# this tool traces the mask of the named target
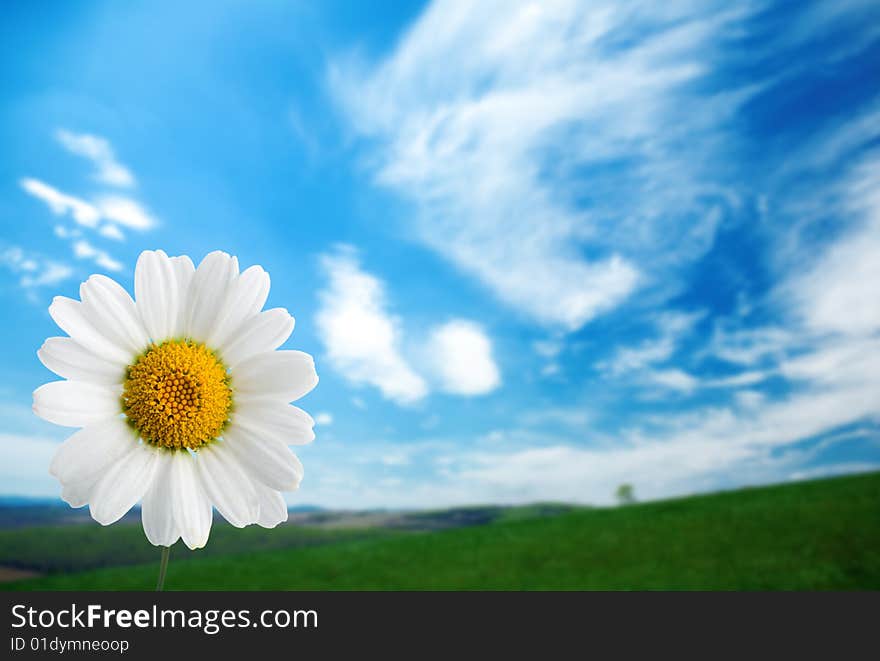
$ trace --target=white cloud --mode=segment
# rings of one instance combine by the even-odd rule
[[[55,216],[70,216],[76,224],[88,230],[94,230],[100,237],[121,242],[125,237],[120,229],[120,225],[139,231],[152,229],[158,224],[155,218],[137,201],[127,196],[104,194],[91,201],[63,192],[44,182],[33,178],[22,178],[19,183],[24,191],[45,203]],[[102,138],[59,130],[55,136],[63,146],[74,153],[88,157],[98,166],[98,179],[105,183],[121,186],[132,185],[134,180],[129,171],[115,161],[110,145]],[[96,247],[84,237],[84,230],[67,227],[63,224],[56,224],[53,228],[54,235],[62,239],[69,240],[75,256],[81,259],[91,259],[97,266],[110,271],[121,271],[124,265],[105,250]],[[58,267],[43,275],[60,278],[64,271]],[[40,284],[44,280],[33,280]]]
[[[671,357],[675,347],[674,338],[665,336],[660,338],[646,340],[635,347],[623,347],[617,350],[616,354],[611,360],[598,363],[597,367],[613,376],[617,376],[642,369],[652,364],[665,361]]]
[[[799,470],[792,472],[789,476],[790,480],[794,481],[815,479],[840,475],[849,475],[880,470],[880,463],[876,462],[843,462],[843,463],[824,465],[807,469]]]
[[[86,240],[80,239],[73,244],[73,252],[76,257],[82,259],[92,259],[96,265],[112,271],[120,271],[123,267],[122,263],[114,259],[106,252],[95,247]]]
[[[480,502],[527,502],[546,499],[593,503],[611,502],[615,486],[624,482],[635,484],[640,497],[657,498],[731,485],[784,479],[790,469],[804,459],[799,455],[786,456],[786,447],[861,420],[870,421],[877,413],[876,401],[880,401],[880,379],[840,389],[818,389],[770,403],[756,396],[741,402],[744,411],[708,408],[664,418],[658,430],[626,432],[616,445],[597,449],[573,445],[556,445],[505,452],[479,452],[462,458],[450,481]],[[448,499],[455,493],[450,483]]]
[[[557,362],[552,362],[543,366],[540,371],[541,376],[546,377],[552,377],[558,375],[561,371],[561,366]]]
[[[73,243],[73,251],[75,256],[79,258],[90,258],[96,256],[99,251],[91,245],[87,240],[81,240]]]
[[[836,338],[827,340],[812,350],[781,362],[778,369],[779,373],[792,381],[799,381],[814,385],[847,386],[854,384],[864,384],[867,388],[880,383],[880,337],[873,338]],[[878,402],[878,412],[880,412],[880,402]]]
[[[67,265],[62,263],[51,261],[46,261],[38,274],[22,276],[20,283],[23,287],[28,288],[44,286],[51,286],[70,278],[73,274],[73,269]]]
[[[791,330],[775,327],[757,327],[732,329],[728,330],[722,325],[716,325],[707,353],[732,364],[751,366],[765,360],[777,360],[796,343],[796,337]]]
[[[729,406],[702,406],[683,412],[631,418],[607,440],[585,430],[585,438],[554,441],[544,445],[526,438],[526,447],[509,449],[510,430],[494,430],[489,436],[504,443],[487,444],[480,450],[444,456],[443,471],[423,486],[410,484],[389,497],[413,506],[478,502],[531,502],[537,500],[561,500],[591,503],[612,502],[614,489],[622,482],[634,483],[640,498],[657,498],[728,486],[804,478],[833,473],[877,469],[877,462],[849,462],[813,467],[809,461],[830,444],[845,441],[848,435],[834,433],[863,425],[868,438],[877,438],[880,408],[880,317],[875,313],[874,268],[864,256],[875,253],[876,185],[865,185],[865,174],[876,172],[870,163],[856,166],[845,184],[852,228],[801,257],[786,275],[785,284],[772,294],[769,301],[790,313],[790,325],[730,328],[717,324],[707,351],[694,353],[693,358],[709,356],[752,368],[727,377],[697,378],[675,367],[656,368],[675,356],[680,344],[663,334],[633,352],[616,354],[619,373],[633,372],[663,379],[684,392],[700,387],[735,388],[759,384],[772,376],[789,382],[786,396],[744,389],[735,393]],[[835,294],[850,305],[825,307],[835,302]],[[805,449],[802,444],[813,439],[824,439]]]
[[[399,452],[401,453],[387,454],[382,456],[380,460],[383,465],[392,467],[409,465],[410,461],[410,457],[405,453]]]
[[[56,133],[56,138],[61,145],[71,153],[87,158],[93,163],[96,169],[95,178],[102,183],[113,186],[124,187],[132,187],[135,182],[134,177],[130,170],[117,161],[112,146],[106,139],[94,135],[74,133],[60,128]]]
[[[698,379],[678,368],[667,368],[669,369],[652,370],[648,371],[645,376],[649,382],[684,393],[688,393],[692,392],[698,387],[700,383]]]
[[[99,234],[110,239],[120,241],[124,240],[124,235],[116,225],[107,223],[101,226],[99,230]]]
[[[486,394],[501,385],[501,374],[493,356],[492,342],[480,324],[464,319],[454,319],[433,328],[424,340],[409,339],[407,350],[401,319],[389,312],[384,283],[374,275],[362,270],[353,247],[343,246],[334,253],[321,256],[321,266],[329,281],[327,287],[319,294],[321,305],[316,318],[319,332],[332,366],[345,378],[355,384],[368,384],[377,387],[384,397],[400,404],[409,404],[419,401],[429,394],[432,382],[440,389],[451,394],[470,396]],[[356,400],[355,405],[364,409],[362,400]]]
[[[39,255],[26,253],[19,246],[12,246],[0,252],[0,263],[12,272],[20,276],[19,285],[25,289],[32,289],[37,287],[54,285],[67,279],[73,275],[73,269],[66,264]]]
[[[721,389],[732,389],[760,384],[776,374],[780,373],[780,369],[756,370],[745,371],[722,377],[699,377],[675,366],[661,369],[647,369],[640,372],[635,376],[635,381],[638,385],[657,386],[684,394],[690,394],[700,389],[708,388]]]
[[[532,9],[435,1],[389,56],[369,65],[340,63],[331,76],[357,132],[375,140],[376,179],[414,202],[418,218],[412,233],[459,267],[479,277],[499,298],[542,323],[571,330],[603,307],[572,304],[566,295],[594,285],[590,278],[554,279],[571,266],[597,266],[614,255],[639,274],[638,285],[676,278],[676,268],[708,247],[725,208],[740,204],[719,174],[731,139],[724,124],[751,90],[710,97],[700,77],[711,69],[719,35],[741,34],[735,18],[714,13],[721,3],[634,4],[624,1],[558,5],[550,1]],[[706,404],[642,414],[637,407],[600,435],[588,428],[560,439],[520,436],[496,427],[464,447],[452,440],[434,464],[443,469],[384,491],[359,486],[357,502],[408,506],[551,500],[610,503],[618,483],[634,483],[640,497],[651,498],[815,474],[816,448],[842,437],[837,432],[863,426],[876,441],[880,412],[880,298],[876,297],[880,166],[861,158],[877,141],[876,107],[827,143],[829,149],[792,151],[787,140],[782,157],[763,144],[766,168],[792,171],[745,177],[749,190],[738,180],[744,203],[757,206],[760,227],[737,227],[767,248],[748,256],[762,260],[746,283],[732,319],[714,322],[714,333],[700,351],[682,330],[619,349],[602,366],[606,372],[688,392],[701,388],[738,389],[729,393],[705,393]],[[875,461],[838,463],[835,471],[877,466]],[[764,275],[784,284],[763,295]],[[606,310],[626,298],[605,297]],[[645,299],[655,306],[668,299],[661,295]],[[815,38],[816,25],[811,25],[803,43]],[[845,171],[852,173],[840,186],[833,183]],[[827,120],[839,128],[841,114]]]
[[[528,426],[543,426],[549,424],[553,424],[574,429],[586,430],[593,416],[584,407],[576,406],[567,407],[559,406],[535,408],[523,413],[519,418],[521,423]]]
[[[554,337],[543,340],[539,340],[531,343],[535,353],[547,361],[540,369],[540,376],[547,378],[558,375],[561,371],[561,367],[557,359],[565,347],[562,339],[558,337]]]
[[[433,371],[439,380],[442,389],[450,393],[464,395],[479,395],[489,393],[501,384],[501,376],[492,354],[492,342],[479,325],[465,320],[453,320],[434,329],[429,338],[426,349],[427,355]]]
[[[377,63],[339,62],[330,71],[331,83],[356,132],[377,140],[377,180],[409,198],[417,208],[416,237],[483,283],[503,301],[548,326],[570,331],[626,300],[638,286],[674,287],[674,268],[706,252],[727,206],[733,203],[715,164],[722,161],[726,120],[754,90],[729,90],[712,97],[697,92],[694,83],[710,70],[719,34],[733,29],[739,11],[717,11],[717,6],[641,5],[616,1],[583,3],[551,2],[514,5],[504,2],[467,3],[462,0],[434,0],[389,56]]]
[[[735,393],[735,401],[742,409],[755,409],[766,401],[766,397],[763,393],[751,390],[742,390]]]
[[[610,359],[597,363],[596,367],[608,375],[616,377],[635,372],[643,371],[653,365],[665,362],[672,357],[682,339],[691,331],[696,323],[704,316],[703,312],[684,313],[680,312],[667,312],[655,316],[653,322],[657,329],[657,337],[643,341],[635,347],[619,347]]]
[[[140,231],[152,229],[157,225],[157,221],[136,201],[127,197],[117,195],[100,197],[93,203],[62,192],[43,182],[32,178],[22,178],[20,182],[21,187],[29,194],[43,201],[54,215],[61,216],[69,214],[77,224],[90,230],[96,230],[99,235],[114,240],[123,240],[124,236],[117,225],[121,225]],[[62,225],[55,225],[53,229],[56,236],[73,241],[74,254],[80,258],[90,258],[100,267],[113,271],[120,271],[123,267],[122,263],[110,256],[107,251],[96,248],[82,237],[82,231],[67,228]],[[97,228],[100,220],[110,221]]]
[[[774,375],[778,371],[774,370],[755,370],[740,372],[731,376],[708,379],[703,379],[700,384],[705,387],[724,388],[751,386],[761,383]]]
[[[136,201],[127,197],[115,195],[98,197],[96,204],[100,211],[102,217],[126,227],[137,230],[146,230],[151,229],[157,225],[157,221]]]
[[[773,482],[811,474],[810,461],[832,443],[844,442],[853,434],[828,437],[829,433],[860,423],[865,424],[865,438],[878,438],[876,426],[880,396],[880,379],[852,374],[848,382],[803,388],[786,397],[774,401],[756,393],[741,396],[732,407],[706,407],[631,423],[606,437],[589,431],[591,415],[580,407],[559,407],[523,413],[517,420],[523,427],[496,429],[462,447],[460,438],[428,440],[405,445],[405,450],[390,444],[367,444],[362,456],[388,467],[412,466],[415,472],[399,474],[403,479],[398,488],[378,487],[371,480],[347,480],[341,488],[326,488],[321,484],[308,485],[300,497],[340,507],[438,507],[479,503],[524,503],[549,500],[595,504],[612,504],[616,487],[622,483],[634,484],[639,498],[654,499],[728,487]],[[823,436],[829,440],[809,449],[801,448],[802,441]],[[547,431],[551,423],[567,430],[563,437]]]
[[[21,187],[29,194],[43,201],[54,215],[61,216],[70,213],[73,219],[80,225],[91,228],[95,228],[101,216],[101,212],[93,205],[77,197],[64,193],[41,181],[31,178],[22,178],[20,182]]]
[[[816,332],[831,332],[852,335],[865,335],[880,329],[880,234],[880,156],[868,159],[859,165],[845,183],[841,196],[853,216],[862,219],[846,235],[836,242],[803,274],[798,273],[790,284],[793,302],[807,327]]]
[[[781,310],[788,323],[788,327],[772,326],[745,327],[741,319],[734,328],[717,322],[707,349],[703,353],[733,364],[754,368],[731,376],[701,379],[694,387],[732,388],[756,385],[774,376],[806,388],[846,389],[856,384],[868,390],[880,387],[880,302],[876,284],[880,279],[880,189],[880,155],[869,152],[863,159],[851,164],[839,181],[827,186],[839,206],[836,210],[848,227],[833,240],[826,240],[820,245],[800,245],[787,259],[781,283],[771,292],[770,300]],[[845,125],[837,132],[848,139],[827,138],[826,143],[852,149],[852,127]],[[809,166],[838,160],[827,148],[818,161],[805,161]],[[813,192],[813,202],[822,205],[829,192],[821,188]],[[810,198],[798,198],[797,209],[810,204]],[[862,129],[864,124],[858,117],[855,124]],[[787,236],[779,238],[784,246]]]
[[[533,347],[536,353],[543,358],[552,359],[557,357],[561,352],[564,347],[563,342],[557,339],[550,339],[546,340],[541,340],[533,342]]]
[[[76,238],[82,235],[81,234],[80,230],[74,228],[70,229],[62,225],[55,225],[53,228],[53,233],[58,237],[63,239]]]
[[[315,415],[314,419],[317,425],[324,426],[330,426],[333,422],[333,416],[328,412],[320,412]]]
[[[355,384],[368,384],[377,387],[385,397],[401,404],[413,403],[425,397],[428,392],[427,383],[410,365],[401,352],[401,321],[388,311],[384,285],[378,278],[362,270],[353,249],[341,249],[337,253],[321,257],[321,265],[330,283],[320,294],[321,305],[316,318],[318,330],[331,364],[344,378]]]
[[[13,268],[18,271],[30,270],[23,266],[26,261],[30,261],[25,255],[24,251],[20,248],[15,246],[3,250],[5,251],[0,252],[0,261],[9,268]]]
[[[96,257],[95,260],[96,265],[111,271],[121,271],[123,267],[122,263],[109,256],[106,252],[101,251]]]

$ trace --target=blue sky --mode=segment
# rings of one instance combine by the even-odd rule
[[[54,448],[70,432],[36,420],[30,412],[31,391],[52,377],[34,353],[46,337],[59,334],[46,311],[53,295],[76,296],[79,283],[95,271],[109,274],[131,290],[134,261],[141,250],[157,248],[198,259],[216,248],[238,255],[242,265],[261,264],[273,277],[269,305],[287,307],[298,321],[288,345],[314,354],[322,383],[301,402],[318,419],[317,440],[300,453],[307,477],[289,502],[341,507],[437,507],[459,503],[552,500],[606,503],[624,481],[644,498],[880,468],[880,11],[874,2],[547,2],[528,4],[437,0],[370,7],[362,3],[128,2],[4,3],[0,100],[0,303],[3,307],[0,426],[0,493],[52,497],[60,491],[46,470]]]

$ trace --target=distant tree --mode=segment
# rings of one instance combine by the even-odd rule
[[[636,502],[633,485],[629,484],[621,484],[617,489],[615,493],[617,501],[622,505],[632,504]]]

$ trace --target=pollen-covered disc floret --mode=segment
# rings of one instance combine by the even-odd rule
[[[143,440],[153,445],[170,449],[199,449],[219,436],[228,419],[232,398],[227,369],[214,353],[203,344],[189,340],[170,340],[157,345],[151,345],[128,369],[123,392],[123,408],[130,422],[138,431]]]

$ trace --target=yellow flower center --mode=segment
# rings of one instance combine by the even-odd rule
[[[188,340],[170,340],[157,345],[151,345],[128,369],[123,392],[123,409],[129,420],[146,442],[169,449],[197,449],[206,445],[220,434],[228,418],[232,401],[232,395],[226,368],[213,352],[202,344]]]

